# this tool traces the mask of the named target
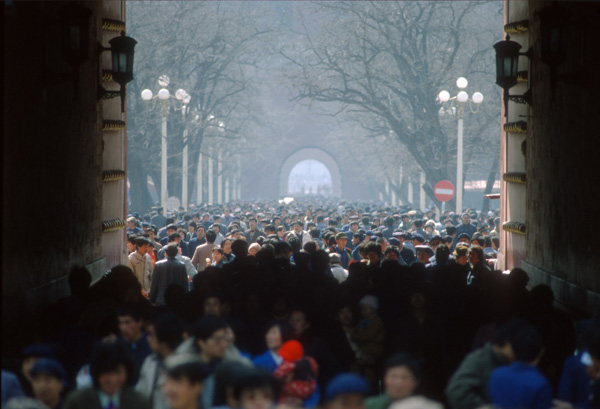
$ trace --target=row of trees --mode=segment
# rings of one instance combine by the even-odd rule
[[[432,187],[438,180],[455,178],[456,124],[453,118],[441,117],[437,95],[442,88],[456,93],[454,84],[457,77],[464,76],[470,80],[469,92],[482,91],[486,99],[477,115],[467,116],[465,132],[465,173],[490,174],[490,190],[498,172],[498,132],[500,112],[499,93],[494,85],[493,44],[501,35],[502,3],[498,1],[480,2],[369,1],[283,2],[128,2],[128,34],[140,41],[136,53],[136,80],[129,85],[129,172],[132,208],[147,209],[152,204],[146,188],[147,175],[158,181],[160,141],[158,111],[151,111],[139,95],[143,88],[157,89],[156,80],[161,74],[170,75],[173,90],[184,87],[192,97],[188,106],[199,123],[189,127],[190,173],[190,193],[193,185],[197,157],[207,137],[218,137],[234,152],[240,152],[251,162],[268,161],[270,149],[285,141],[281,127],[281,99],[282,89],[287,89],[286,97],[293,103],[304,105],[314,115],[324,116],[332,129],[330,142],[342,157],[359,159],[374,191],[383,191],[386,184],[406,203],[405,185],[411,169],[422,169],[426,174],[425,191],[433,199]],[[168,133],[176,136],[169,141],[169,187],[180,186],[183,123],[180,115],[171,115]],[[210,116],[226,123],[225,132],[212,132],[201,122]],[[407,169],[400,178],[399,165]]]

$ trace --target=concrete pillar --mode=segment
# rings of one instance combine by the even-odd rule
[[[426,207],[426,196],[424,188],[423,190],[423,185],[425,185],[426,181],[425,171],[421,171],[420,178],[420,207],[421,211],[424,211]]]
[[[214,167],[212,155],[212,151],[210,148],[207,154],[208,156],[208,203],[212,204],[214,200],[214,192],[213,185],[214,179],[213,181],[214,176],[213,167]]]
[[[202,167],[203,163],[203,156],[202,152],[200,152],[198,158],[197,177],[196,181],[197,191],[197,199],[196,201],[198,205],[202,203],[203,201],[203,191],[202,193],[203,185],[203,171]]]
[[[412,205],[413,201],[413,187],[411,178],[409,176],[408,181],[408,192],[407,197],[408,195],[408,200]]]
[[[219,149],[217,153],[217,203],[222,204],[223,202],[223,177],[222,172],[223,174],[222,157],[222,151]]]

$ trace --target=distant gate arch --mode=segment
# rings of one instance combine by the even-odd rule
[[[289,155],[283,162],[280,169],[279,188],[279,193],[280,197],[288,195],[289,187],[289,177],[291,172],[295,165],[305,160],[313,159],[324,164],[331,174],[332,190],[332,195],[336,197],[342,197],[342,178],[339,165],[334,157],[323,149],[315,147],[306,147],[298,150]]]

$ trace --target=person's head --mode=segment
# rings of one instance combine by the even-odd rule
[[[197,225],[196,230],[196,234],[198,238],[199,239],[203,239],[205,235],[205,228],[201,225]]]
[[[128,237],[126,242],[128,253],[131,253],[135,251],[136,250],[135,241],[137,237],[133,235]]]
[[[138,237],[135,241],[135,248],[138,253],[142,255],[142,256],[148,252],[148,246],[150,246],[151,245],[150,240],[144,237]]]
[[[261,247],[260,246],[258,243],[252,243],[248,248],[248,254],[254,256],[257,254]]]
[[[469,224],[471,219],[469,214],[468,213],[464,213],[462,216],[462,220],[464,224]]]
[[[444,245],[438,245],[435,250],[435,257],[437,265],[441,266],[446,264],[448,260],[450,255],[450,248]]]
[[[177,232],[177,225],[173,224],[169,224],[166,229],[167,236]]]
[[[371,265],[379,265],[381,257],[381,246],[378,244],[373,242],[369,242],[366,246],[365,248],[366,256],[369,261],[370,266]]]
[[[129,217],[127,220],[127,224],[129,229],[134,229],[136,226],[136,221],[135,217]]]
[[[132,373],[133,375],[134,365],[130,353],[125,343],[119,340],[108,342],[100,342],[95,345],[90,364],[90,373],[95,388],[100,390],[107,395],[111,396],[117,393],[127,385],[133,381]]]
[[[455,236],[457,232],[457,228],[453,225],[451,225],[446,227],[446,234],[449,236],[453,237]]]
[[[417,260],[421,263],[425,265],[429,263],[429,260],[433,253],[432,249],[429,246],[425,245],[419,245],[415,247]]]
[[[239,375],[237,380],[234,381],[233,390],[233,397],[238,403],[240,409],[270,409],[274,406],[277,396],[277,390],[275,381],[271,374],[257,368],[246,371]]]
[[[61,399],[61,396],[66,386],[66,373],[64,368],[57,360],[50,358],[40,358],[33,366],[31,370],[32,384],[33,390],[35,397],[51,408],[55,408]]]
[[[451,235],[447,235],[443,237],[443,243],[449,250],[452,246],[453,241],[453,237]]]
[[[318,244],[316,241],[312,240],[311,240],[303,244],[303,251],[310,254],[314,254],[318,249]]]
[[[538,331],[531,325],[525,325],[521,330],[516,333],[512,339],[511,343],[514,354],[515,360],[519,362],[535,365],[537,365],[543,354],[544,350],[544,346],[542,337]]]
[[[231,249],[231,251],[237,259],[238,258],[242,258],[242,257],[247,255],[249,251],[248,250],[248,244],[245,240],[241,239],[237,239],[232,242]]]
[[[298,234],[302,233],[303,227],[303,226],[302,222],[298,221],[297,221],[292,224],[292,226],[293,230]]]
[[[437,235],[435,236],[433,236],[430,241],[430,244],[434,252],[436,252],[435,251],[439,245],[443,243],[443,240],[441,236]]]
[[[175,351],[175,350],[183,340],[183,336],[185,329],[185,324],[181,318],[175,314],[171,313],[164,313],[159,315],[146,328],[148,341],[152,350],[163,359],[165,358]]]
[[[168,236],[168,243],[175,243],[178,245],[179,245],[181,241],[181,237],[180,233],[176,232],[172,233]]]
[[[384,256],[386,260],[391,260],[398,261],[400,256],[400,250],[395,246],[388,246],[384,252]]]
[[[298,308],[292,310],[289,318],[289,322],[293,329],[295,335],[297,336],[301,335],[307,331],[310,326],[310,323],[307,312],[305,310]]]
[[[208,370],[205,364],[195,356],[191,355],[172,356],[167,362],[167,373],[162,388],[169,407],[173,409],[187,409],[197,407],[199,399],[203,391],[205,378],[208,376]]]
[[[224,257],[224,253],[223,249],[219,246],[216,247],[212,249],[212,257],[215,263],[219,263],[223,258]]]
[[[509,362],[513,362],[515,358],[515,354],[512,346],[518,333],[530,325],[525,320],[517,318],[513,318],[501,326],[495,331],[492,343],[493,348]]]
[[[379,303],[378,298],[372,295],[365,295],[359,302],[360,313],[363,318],[367,318],[371,317],[376,314],[379,307]]]
[[[124,340],[129,343],[136,343],[143,334],[143,318],[142,313],[139,308],[132,306],[130,307],[126,307],[120,308],[117,312],[120,334],[123,339]]]
[[[217,237],[217,232],[214,231],[216,230],[211,229],[206,232],[205,237],[207,242],[212,244],[213,243],[214,243]]]
[[[273,321],[267,324],[267,329],[265,335],[265,339],[267,348],[272,351],[277,352],[283,343],[291,339],[293,335],[293,329],[289,323],[284,321]]]
[[[406,354],[399,353],[392,356],[386,360],[384,368],[384,378],[383,380],[385,391],[392,401],[406,398],[414,394],[419,384],[420,374],[420,366],[418,361]]]
[[[251,230],[255,230],[257,225],[257,219],[252,217],[253,218],[250,218],[248,222],[248,226],[250,229]]]
[[[454,252],[455,259],[457,263],[464,266],[468,263],[468,254],[469,248],[465,246],[457,246]]]
[[[479,246],[475,245],[470,247],[469,254],[469,260],[473,265],[486,260],[483,252],[483,249]]]
[[[178,255],[179,249],[178,243],[172,242],[168,244],[165,251],[167,257],[171,258],[175,258]]]
[[[364,400],[369,391],[369,385],[367,380],[362,376],[352,373],[342,373],[330,380],[325,389],[324,400],[326,409],[365,409]]]
[[[204,297],[203,304],[203,316],[212,316],[219,317],[221,313],[221,308],[222,302],[221,298],[218,294],[214,293],[209,293]]]
[[[216,359],[220,359],[224,356],[228,344],[227,335],[227,331],[228,325],[226,321],[220,318],[213,316],[207,316],[200,319],[195,325],[194,336],[205,362],[209,363]]]
[[[265,234],[268,235],[272,234],[276,234],[276,227],[272,224],[267,224],[264,229]]]

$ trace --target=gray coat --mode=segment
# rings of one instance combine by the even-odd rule
[[[454,409],[474,409],[491,403],[491,399],[488,392],[488,385],[490,376],[493,370],[500,366],[508,363],[504,357],[494,351],[492,344],[488,343],[483,347],[467,355],[457,370],[451,378],[446,388],[445,392],[451,407]]]
[[[182,288],[186,293],[189,289],[188,276],[186,268],[184,264],[174,258],[167,257],[167,258],[156,263],[153,274],[151,285],[150,298],[150,302],[157,305],[164,305],[164,293],[168,286],[174,283],[182,287]]]

